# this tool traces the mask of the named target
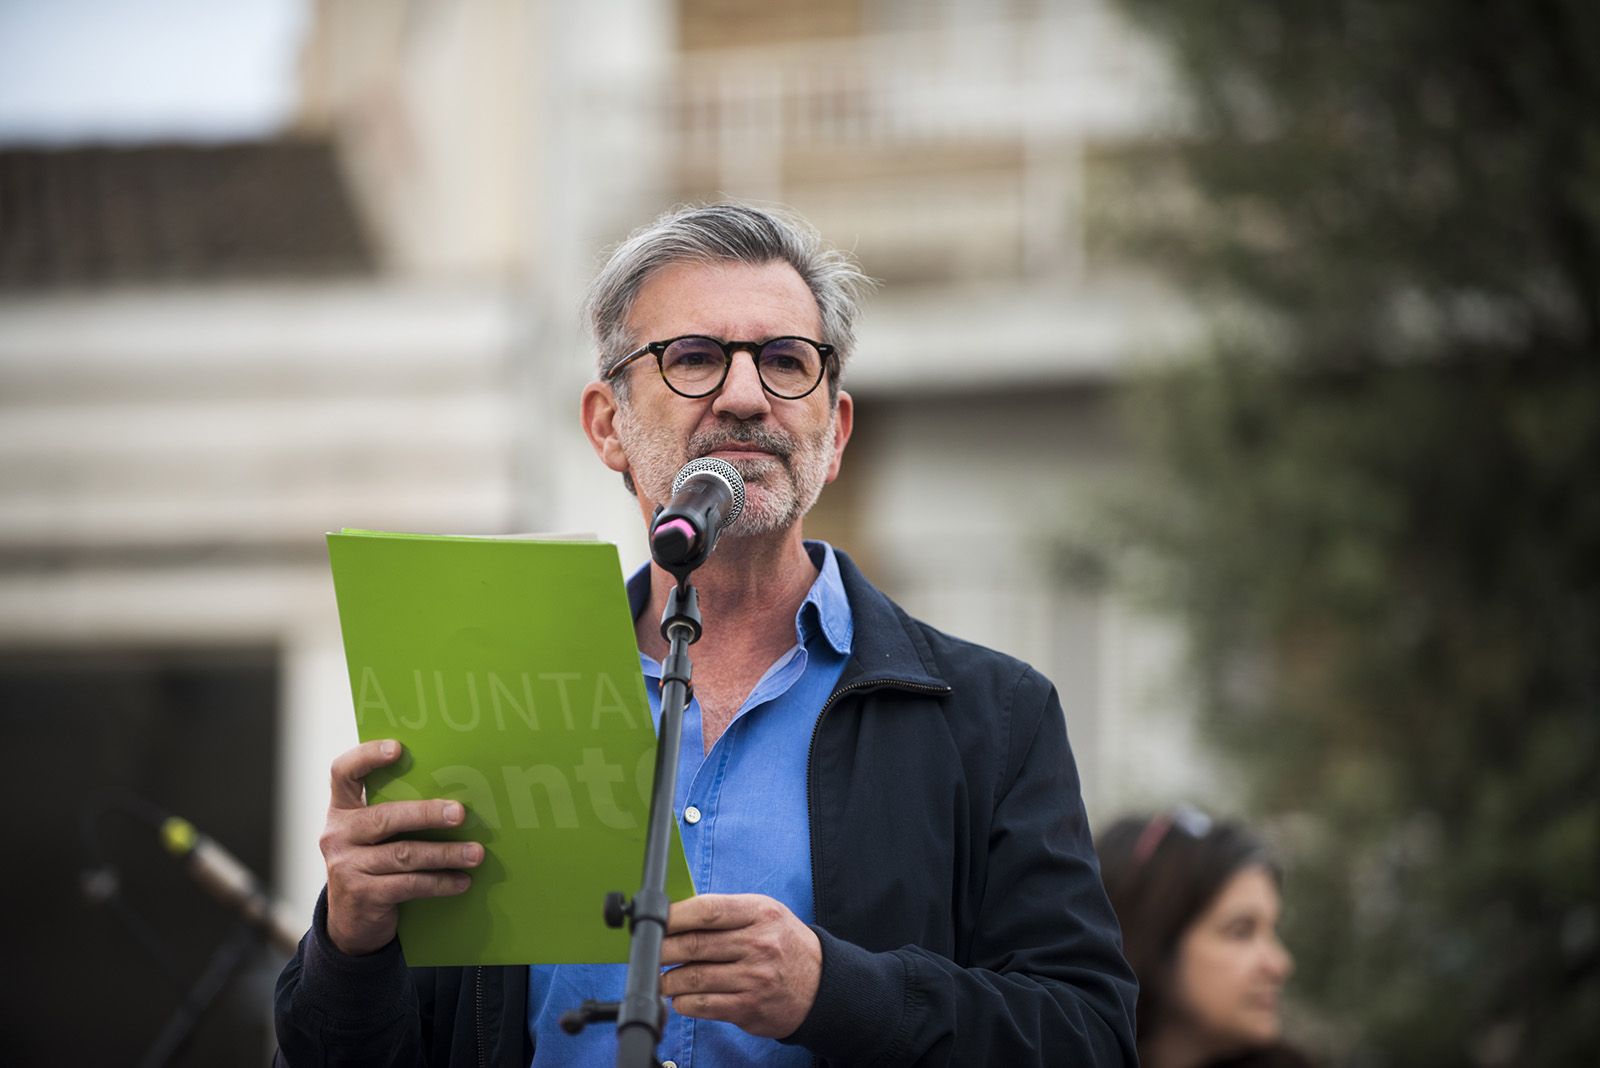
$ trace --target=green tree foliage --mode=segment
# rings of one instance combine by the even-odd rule
[[[1235,755],[1259,811],[1299,815],[1289,896],[1298,996],[1334,1025],[1334,1060],[1371,1065],[1567,1065],[1592,1063],[1600,1044],[1600,5],[1590,0],[1344,0],[1214,3],[1185,0],[1122,0],[1137,22],[1167,47],[1193,105],[1174,170],[1147,162],[1127,176],[1124,240],[1220,317],[1207,355],[1150,381],[1137,409],[1158,465],[1136,534],[1193,637],[1199,696],[1215,738]]]

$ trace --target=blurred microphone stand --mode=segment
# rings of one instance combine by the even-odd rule
[[[172,1013],[155,1041],[139,1062],[141,1068],[162,1068],[174,1062],[193,1036],[195,1028],[216,999],[233,979],[252,954],[261,938],[259,927],[247,920],[241,920],[212,954],[202,975],[186,993],[177,1009]]]
[[[187,988],[169,946],[122,896],[120,874],[106,858],[99,835],[101,817],[108,812],[120,813],[150,827],[164,840],[168,852],[189,864],[191,873],[214,894],[218,892],[194,866],[196,845],[223,854],[227,861],[238,863],[185,821],[167,814],[147,800],[131,794],[104,793],[91,798],[82,809],[80,825],[89,865],[82,877],[82,891],[91,904],[107,907],[145,950],[180,997],[179,1004],[138,1064],[143,1068],[162,1068],[175,1062],[193,1037],[196,1026],[261,944],[280,952],[283,948],[282,923],[275,925],[263,891],[251,884],[255,897],[266,903],[260,912],[252,913],[250,900],[226,900],[242,917],[212,953],[200,978]],[[240,878],[254,880],[240,865]]]

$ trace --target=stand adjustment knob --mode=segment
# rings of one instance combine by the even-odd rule
[[[619,1016],[620,1006],[618,1002],[603,1002],[590,999],[582,1002],[579,1008],[562,1013],[558,1021],[560,1027],[567,1035],[578,1035],[589,1023],[615,1021]]]
[[[619,928],[623,927],[631,911],[625,895],[621,892],[612,891],[606,895],[603,913],[605,922],[609,928]]]

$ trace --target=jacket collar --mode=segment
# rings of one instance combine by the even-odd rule
[[[835,548],[835,554],[854,620],[854,653],[839,682],[839,687],[867,682],[913,686],[949,691],[951,686],[940,675],[924,638],[904,612],[864,576],[846,553]]]
[[[853,618],[854,630],[853,653],[839,681],[839,687],[867,684],[904,685],[948,691],[950,686],[939,674],[926,643],[904,612],[866,578],[846,553],[835,547],[834,552]],[[648,602],[650,591],[650,568],[641,569],[628,580],[627,589],[631,614],[636,620]]]

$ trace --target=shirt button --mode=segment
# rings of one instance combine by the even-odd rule
[[[688,806],[684,812],[684,818],[687,823],[691,825],[698,824],[702,818],[702,812],[696,806]]]
[[[663,1061],[661,1068],[678,1068],[677,1063],[671,1060]]]

